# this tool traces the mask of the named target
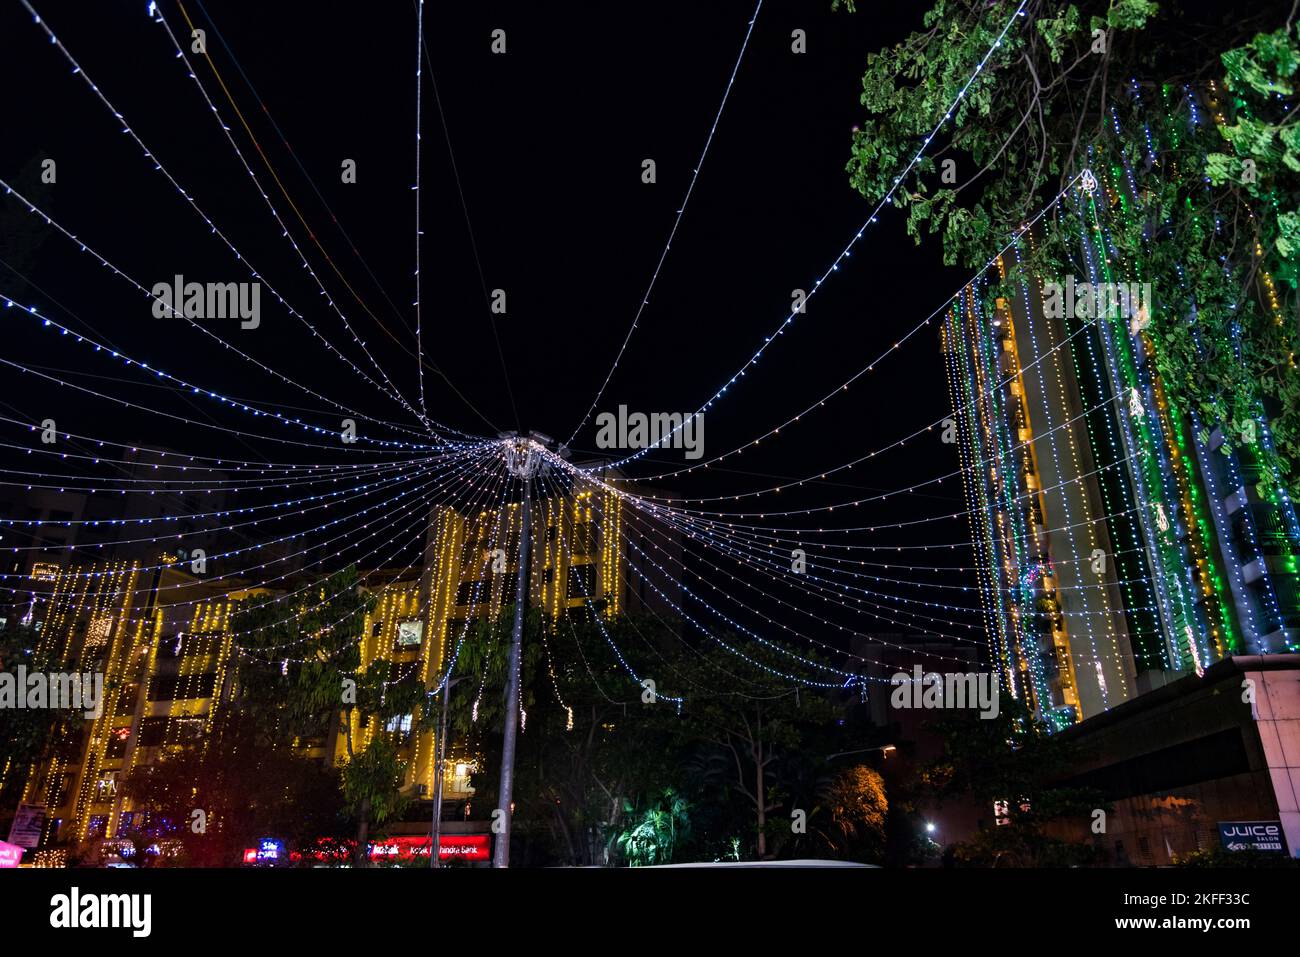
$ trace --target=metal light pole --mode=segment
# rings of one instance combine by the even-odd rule
[[[435,754],[435,775],[433,805],[433,814],[431,826],[431,853],[430,868],[440,868],[439,854],[444,781],[444,772],[448,718],[449,694],[451,687],[463,679],[448,676],[444,682],[442,709]]]
[[[513,781],[519,714],[523,628],[528,596],[528,570],[531,482],[542,461],[542,446],[535,440],[514,436],[506,439],[506,461],[508,473],[521,479],[523,487],[521,510],[521,531],[518,558],[515,609],[508,668],[503,736],[502,764],[497,808],[502,814],[503,825],[494,845],[493,865],[496,869],[509,867],[509,858],[513,794]]]
[[[851,751],[841,752],[825,756],[825,760],[831,760],[843,756],[867,753],[881,751],[886,757],[891,753],[897,750],[895,745],[890,744]]]

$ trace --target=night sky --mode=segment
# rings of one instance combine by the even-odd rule
[[[517,428],[567,438],[587,411],[631,324],[685,194],[755,8],[749,2],[660,4],[629,15],[572,5],[427,3],[422,155],[423,327],[429,414],[475,435]],[[811,286],[875,206],[850,187],[845,169],[866,55],[918,29],[920,10],[900,1],[850,15],[831,12],[829,3],[766,2],[683,219],[641,322],[597,410],[694,411],[734,373],[789,313],[791,289]],[[191,58],[253,169],[336,301],[395,384],[414,403],[415,4],[409,4],[182,2],[293,205],[283,197],[206,64]],[[18,2],[0,7],[0,81],[6,90],[0,174],[143,286],[167,280],[246,281],[250,276],[98,101]],[[124,118],[261,275],[368,374],[377,375],[302,267],[145,2],[34,2],[37,10]],[[765,433],[853,375],[959,288],[962,275],[941,267],[935,243],[917,250],[890,208],[789,330],[706,417],[706,459]],[[337,427],[341,413],[267,376],[177,319],[154,319],[149,299],[1,195],[0,291],[146,362],[211,389]],[[823,409],[761,448],[666,487],[685,495],[745,492],[835,465],[914,432],[950,409],[936,323]],[[345,461],[345,454],[217,433],[98,400],[3,368],[2,414],[114,440],[252,460]],[[303,434],[161,386],[18,315],[8,328],[3,356],[60,378],[198,421],[299,440]],[[412,418],[319,344],[263,290],[261,328],[243,331],[236,320],[210,320],[218,335],[299,382],[366,413],[412,426]],[[957,456],[934,435],[787,499],[793,508],[843,500],[952,472]],[[936,490],[859,509],[850,525],[964,509],[956,479]],[[965,519],[924,525],[923,541],[960,542],[969,536]],[[669,449],[644,459],[633,474],[682,465],[682,451]],[[295,206],[361,301],[339,281],[296,217]],[[160,10],[182,40],[189,34],[180,4],[164,0]],[[57,184],[31,185],[41,159],[57,160]],[[596,453],[592,421],[573,443],[576,458]],[[508,314],[490,316],[487,290],[506,290]],[[340,183],[342,160],[357,161],[357,184]],[[493,29],[506,30],[507,54],[490,53]],[[793,29],[807,31],[807,54],[790,52]],[[642,159],[656,160],[657,183],[641,183]],[[5,425],[6,442],[33,438]]]

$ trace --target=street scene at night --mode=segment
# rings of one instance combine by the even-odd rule
[[[574,943],[634,931],[644,946],[731,940],[735,924],[790,923],[810,946],[869,942],[871,930],[913,919],[939,942],[987,923],[1091,939],[1164,930],[1231,940],[1264,928],[1285,934],[1300,873],[1300,249],[1300,2],[1187,0],[722,0],[635,7],[437,0],[0,0],[0,885],[9,932],[131,942],[417,940],[531,939],[559,904]],[[507,899],[520,919],[478,921]]]

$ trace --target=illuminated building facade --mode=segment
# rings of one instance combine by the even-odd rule
[[[105,693],[103,712],[59,743],[56,750],[35,768],[0,768],[5,774],[26,775],[21,801],[47,809],[42,846],[121,841],[148,809],[135,808],[117,786],[133,769],[153,763],[171,749],[201,747],[219,709],[234,701],[234,657],[239,650],[228,626],[241,600],[273,592],[229,580],[204,581],[171,554],[147,564],[131,558],[78,566],[36,561],[27,575],[39,599],[28,603],[40,641],[37,657],[51,670],[103,673]],[[499,615],[513,600],[519,541],[519,506],[509,505],[468,515],[444,507],[432,514],[424,550],[425,565],[402,573],[371,572],[361,576],[377,599],[361,631],[361,667],[386,659],[402,674],[414,668],[429,689],[437,688],[452,651],[475,619]],[[617,615],[626,607],[620,503],[614,495],[597,504],[589,491],[572,498],[535,500],[529,564],[530,604],[553,618],[595,599],[599,615]],[[412,717],[363,723],[353,711],[351,732],[359,749],[378,734],[392,735],[409,767],[406,785],[419,797],[429,797],[434,785],[435,733],[414,728]],[[443,792],[449,802],[467,798],[474,757],[450,747],[446,757]],[[329,741],[304,744],[309,753],[339,764],[347,759],[342,732]]]
[[[1255,415],[1234,427],[1205,419],[1172,396],[1156,366],[1164,343],[1151,335],[1152,316],[1173,308],[1196,329],[1196,304],[1173,305],[1150,298],[1141,257],[1121,255],[1113,232],[1147,235],[1140,210],[1147,185],[1162,173],[1149,127],[1128,159],[1078,179],[1043,222],[1021,230],[986,274],[956,297],[942,327],[942,338],[987,633],[1006,687],[1087,754],[1069,784],[1098,789],[1112,806],[1105,836],[1080,828],[1075,838],[1097,844],[1114,863],[1168,864],[1178,856],[1219,847],[1218,826],[1225,821],[1260,820],[1282,832],[1291,855],[1300,854],[1300,759],[1288,745],[1300,727],[1300,565],[1300,520],[1272,461],[1267,395],[1254,396]],[[1046,239],[1067,237],[1072,276],[1027,275],[1019,266]],[[1183,89],[1186,115],[1172,115],[1167,130],[1219,114],[1213,95],[1202,101]],[[1270,275],[1260,273],[1276,325],[1284,322]],[[1237,349],[1230,337],[1213,348]]]
[[[376,587],[377,605],[365,622],[361,661],[363,670],[379,659],[389,660],[400,673],[417,668],[427,688],[437,689],[456,649],[476,619],[495,618],[513,603],[519,556],[520,510],[516,503],[467,515],[452,508],[440,508],[432,515],[425,546],[423,570],[420,576]],[[534,502],[528,565],[529,605],[553,619],[594,601],[602,615],[614,617],[639,600],[626,589],[621,503],[614,493],[586,491],[569,498],[545,498]],[[354,716],[353,740],[362,746],[381,730],[398,736],[408,767],[408,784],[421,796],[432,794],[435,784],[435,733],[413,729],[413,722],[397,720],[382,730],[376,718],[364,725]],[[468,797],[474,755],[457,753],[453,741],[444,768],[444,795],[452,801]],[[346,742],[341,734],[332,749],[336,760],[345,760]]]
[[[1019,231],[986,274],[956,297],[942,331],[989,635],[1009,686],[1060,728],[1232,656],[1294,653],[1300,644],[1300,521],[1271,455],[1273,445],[1263,389],[1256,389],[1251,417],[1231,429],[1179,404],[1156,370],[1162,344],[1150,334],[1152,316],[1172,312],[1192,330],[1195,348],[1229,354],[1242,347],[1230,331],[1211,344],[1197,322],[1197,304],[1176,290],[1164,290],[1171,302],[1154,301],[1142,255],[1121,254],[1116,235],[1151,234],[1144,203],[1163,174],[1157,154],[1160,136],[1177,143],[1208,123],[1225,123],[1215,84],[1199,95],[1186,87],[1159,91],[1166,110],[1156,132],[1135,80],[1130,85],[1134,149],[1081,175],[1050,209],[1050,216]],[[1069,276],[1026,276],[1020,262],[1037,251],[1048,231],[1066,246]],[[1273,278],[1262,270],[1258,278],[1275,326],[1284,326]],[[1117,109],[1110,107],[1115,138],[1125,134]]]
[[[56,568],[42,601],[37,656],[50,670],[102,673],[105,698],[100,716],[88,719],[76,733],[59,742],[54,754],[27,774],[22,801],[46,807],[46,842],[112,838],[131,828],[135,812],[119,792],[118,784],[136,765],[149,763],[166,749],[202,740],[227,684],[231,645],[227,624],[235,602],[252,593],[245,591],[216,592],[216,587],[192,575],[171,555],[164,555],[154,568],[126,560]]]
[[[1294,652],[1300,618],[1295,558],[1300,549],[1300,524],[1285,492],[1259,495],[1262,460],[1251,441],[1226,442],[1222,429],[1175,407],[1151,361],[1154,345],[1139,320],[1056,316],[1046,309],[1042,282],[1008,297],[990,291],[1014,266],[1016,250],[1010,250],[987,281],[964,289],[946,320],[943,337],[988,631],[1009,689],[1027,695],[1037,711],[1061,728],[1231,655]],[[1267,421],[1260,415],[1254,441],[1268,442]],[[1098,260],[1086,234],[1082,246],[1090,264]],[[1112,185],[1103,179],[1099,198],[1079,201],[1100,204]]]

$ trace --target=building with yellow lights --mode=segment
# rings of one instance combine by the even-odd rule
[[[36,563],[29,574],[41,597],[30,608],[40,641],[39,658],[62,670],[103,672],[106,698],[102,715],[62,742],[35,768],[5,768],[5,774],[26,775],[21,802],[45,808],[46,822],[41,847],[114,847],[148,809],[134,807],[118,785],[135,768],[152,764],[169,750],[201,746],[220,708],[233,706],[236,645],[228,627],[240,600],[273,592],[228,579],[205,581],[172,554],[150,564],[131,559],[85,565]],[[427,688],[438,687],[449,652],[475,619],[499,615],[513,600],[519,549],[520,507],[514,504],[472,514],[441,507],[431,515],[421,566],[401,572],[362,572],[362,582],[376,599],[362,626],[361,668],[386,659],[401,673],[416,670]],[[535,500],[528,573],[530,605],[552,618],[591,604],[600,615],[613,616],[642,599],[627,589],[621,507],[616,495],[583,491],[570,499]],[[409,765],[406,785],[416,798],[429,798],[435,783],[435,733],[415,729],[412,715],[381,726],[376,718],[363,723],[353,710],[351,734],[361,749],[376,734],[392,735]],[[474,756],[451,747],[445,758],[443,788],[448,802],[469,798]],[[338,765],[348,759],[342,725],[315,753]]]

